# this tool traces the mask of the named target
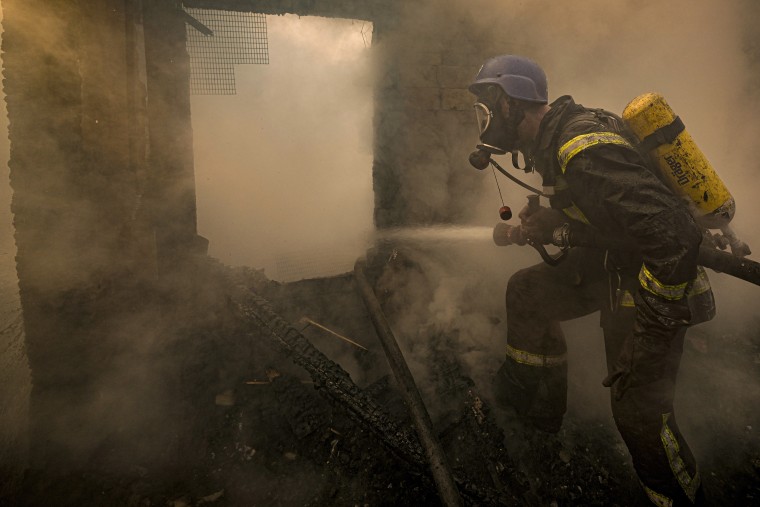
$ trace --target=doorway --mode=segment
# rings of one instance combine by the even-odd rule
[[[195,95],[191,99],[199,233],[210,240],[209,254],[229,265],[244,265],[263,270],[268,278],[284,282],[349,272],[356,258],[364,253],[373,230],[372,149],[373,92],[370,69],[371,23],[355,20],[288,15],[266,17],[269,52],[268,65],[239,65],[235,67],[236,95]]]

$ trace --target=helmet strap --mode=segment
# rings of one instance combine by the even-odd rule
[[[517,128],[520,123],[525,119],[525,111],[521,104],[517,100],[507,95],[507,102],[509,106],[509,110],[510,126],[514,129],[515,135],[517,132]]]
[[[506,125],[510,137],[515,140],[519,139],[518,132],[518,128],[520,124],[526,117],[525,111],[522,105],[516,100],[511,97],[507,96],[507,99],[509,107],[509,118]],[[511,152],[512,158],[512,166],[518,169],[522,170],[527,173],[533,171],[535,167],[533,157],[527,154],[524,157],[526,166],[522,167],[519,166],[518,155],[518,151],[515,147]]]
[[[516,149],[511,152],[512,164],[514,168],[522,170],[526,173],[533,172],[535,171],[535,162],[533,157],[531,156],[524,155],[525,167],[520,167],[519,163],[518,154],[518,150]]]

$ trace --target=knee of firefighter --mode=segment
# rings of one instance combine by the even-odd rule
[[[543,287],[543,283],[536,275],[535,269],[531,268],[524,268],[514,273],[510,278],[507,285],[506,296],[506,304],[508,309],[515,309],[521,307],[532,308],[537,307],[541,302],[540,294]]]

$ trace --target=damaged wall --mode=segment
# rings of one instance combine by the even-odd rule
[[[377,67],[375,129],[376,140],[373,174],[375,185],[375,224],[379,228],[417,224],[463,223],[471,219],[480,197],[481,181],[468,171],[467,157],[477,140],[472,111],[473,97],[466,89],[484,59],[495,51],[494,41],[480,38],[473,28],[471,14],[452,1],[403,3],[394,19],[375,21]]]
[[[9,155],[9,145],[7,137],[7,118],[4,99],[0,108],[0,387],[0,468],[0,475],[14,480],[18,477],[26,462],[27,429],[30,382],[28,365],[24,345],[24,338],[21,308],[18,293],[18,282],[15,259],[16,251],[10,206],[11,190],[9,185],[7,163]],[[3,488],[0,484],[0,497]]]
[[[104,450],[105,442],[117,432],[143,428],[155,413],[128,420],[119,418],[138,413],[135,405],[147,401],[152,384],[162,385],[155,369],[143,362],[156,352],[158,334],[170,335],[177,323],[164,327],[158,309],[151,308],[153,290],[177,292],[187,288],[185,259],[205,246],[195,235],[194,190],[184,27],[172,1],[146,3],[148,22],[142,27],[140,1],[5,1],[1,3],[4,11],[3,60],[11,146],[10,172],[20,294],[26,334],[26,347],[33,380],[30,413],[31,467],[79,467]],[[127,37],[139,37],[148,60],[133,57]],[[133,128],[149,123],[149,133]]]
[[[91,330],[95,302],[101,295],[112,272],[109,266],[123,258],[118,249],[118,230],[110,220],[115,216],[128,217],[131,204],[122,181],[130,176],[127,172],[124,121],[118,122],[118,104],[103,103],[102,88],[114,77],[106,71],[119,71],[112,65],[87,67],[97,59],[82,59],[85,68],[80,68],[79,52],[105,50],[106,46],[86,47],[101,37],[112,42],[113,33],[86,25],[93,20],[71,2],[15,2],[3,1],[4,19],[3,54],[12,151],[10,164],[15,232],[18,248],[17,265],[26,329],[26,347],[34,377],[31,423],[36,459],[43,460],[42,454],[60,455],[80,427],[87,434],[93,429],[84,416],[87,411],[69,410],[81,406],[91,383],[100,358],[90,357],[93,343],[101,340]],[[102,3],[90,12],[96,17],[106,6]],[[92,35],[94,40],[78,39],[77,32]],[[124,100],[115,89],[110,101]]]
[[[90,272],[105,263],[105,256],[97,262],[85,252],[79,257],[75,244],[87,240],[94,253],[99,245],[90,239],[91,226],[88,219],[95,212],[86,190],[96,185],[96,179],[82,181],[82,159],[83,113],[80,101],[82,91],[76,55],[71,40],[80,15],[71,4],[60,3],[54,6],[43,2],[21,2],[5,1],[4,6],[4,32],[3,39],[6,101],[11,119],[10,132],[12,150],[10,163],[14,221],[18,250],[17,263],[26,330],[26,343],[38,396],[32,396],[33,440],[48,433],[53,441],[64,440],[59,428],[42,430],[39,426],[44,421],[55,420],[54,414],[71,405],[77,405],[72,384],[86,385],[87,365],[61,364],[60,358],[69,356],[65,351],[81,336],[75,323],[65,322],[66,303],[77,312],[84,309],[81,300],[87,297],[80,292],[80,297],[66,293],[86,280]],[[31,67],[29,61],[41,62]],[[58,399],[63,405],[54,405]]]

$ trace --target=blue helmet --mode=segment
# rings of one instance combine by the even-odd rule
[[[548,103],[548,87],[546,75],[539,65],[533,61],[525,57],[514,55],[501,55],[489,59],[483,65],[477,74],[473,83],[469,86],[469,90],[476,95],[481,95],[490,84],[497,84],[508,96],[518,100],[535,103],[544,104]]]

